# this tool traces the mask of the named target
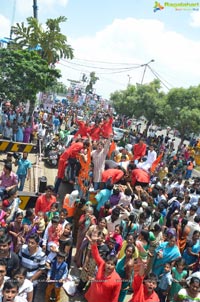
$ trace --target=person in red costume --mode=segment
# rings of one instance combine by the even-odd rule
[[[109,138],[113,133],[112,125],[113,123],[113,118],[108,114],[106,114],[105,119],[103,123],[101,128],[102,130],[102,136],[105,138]]]
[[[135,164],[130,164],[128,168],[131,174],[131,184],[133,187],[138,185],[143,187],[148,185],[150,181],[150,176],[148,172],[142,169],[137,168]]]
[[[76,120],[76,123],[79,127],[78,131],[76,132],[74,136],[76,138],[79,134],[82,137],[87,137],[88,133],[90,133],[90,128],[92,127],[89,127],[88,123],[81,120]]]
[[[121,287],[121,279],[117,272],[115,270],[115,266],[117,262],[117,257],[108,255],[105,261],[100,257],[97,246],[96,242],[97,240],[97,236],[93,235],[92,236],[92,243],[91,247],[92,255],[95,260],[98,267],[98,270],[96,276],[94,280],[91,280],[91,285],[85,295],[86,300],[89,302],[118,302],[118,299]]]
[[[99,121],[98,119],[96,120],[94,125],[90,127],[90,133],[89,133],[92,140],[94,141],[98,141],[102,135],[102,131],[100,123],[102,121]]]
[[[140,138],[139,142],[133,146],[133,161],[134,159],[135,163],[139,163],[137,162],[143,158],[141,157],[144,157],[146,153],[146,149],[147,147],[142,138]]]
[[[118,167],[114,169],[109,169],[105,170],[102,174],[102,179],[101,181],[106,184],[114,184],[118,182],[120,181],[118,180],[122,180],[121,179],[125,174],[125,173],[122,169],[121,167]]]
[[[65,169],[67,165],[67,161],[71,158],[76,158],[77,154],[83,149],[87,148],[89,145],[89,141],[85,141],[85,142],[80,141],[78,142],[72,143],[69,148],[68,147],[60,157],[58,165],[58,168],[57,177],[55,185],[55,190],[54,188],[55,193],[58,193],[58,190],[61,182],[64,177]]]
[[[144,265],[140,265],[140,269],[138,274],[134,275],[134,277],[132,285],[134,293],[132,299],[128,301],[131,302],[160,302],[160,300],[156,292],[155,293],[155,289],[157,286],[157,278],[155,274],[151,273],[145,276],[145,272]]]

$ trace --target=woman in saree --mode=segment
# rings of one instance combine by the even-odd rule
[[[192,240],[189,240],[186,245],[185,249],[183,253],[183,259],[185,260],[186,264],[186,265],[190,265],[195,263],[198,260],[200,251],[200,239],[199,241],[200,236],[200,232],[197,230],[193,231]]]
[[[138,264],[138,265],[142,263],[147,263],[148,256],[149,242],[149,231],[142,229],[135,243],[135,244],[137,248],[139,253]]]
[[[178,234],[178,243],[177,243],[181,254],[182,254],[185,248],[187,241],[188,236],[190,232],[190,228],[187,224],[188,222],[187,218],[184,217],[181,221],[180,225],[179,223],[177,234]]]
[[[77,267],[80,267],[82,262],[82,256],[83,256],[80,250],[82,243],[85,237],[86,233],[91,225],[96,224],[96,218],[93,214],[93,209],[92,207],[88,207],[86,210],[85,214],[84,214],[80,217],[79,224],[78,232],[77,236],[76,249],[76,253],[74,257],[74,262],[78,263],[77,264]]]
[[[152,272],[158,276],[160,276],[163,272],[164,274],[164,265],[169,262],[172,263],[174,262],[181,257],[181,255],[178,247],[176,243],[176,236],[172,235],[168,237],[168,241],[163,242],[155,249],[154,254],[153,264],[152,268]]]
[[[118,273],[122,280],[122,283],[120,293],[118,300],[118,302],[123,302],[130,287],[132,283],[132,281],[134,265],[133,255],[135,251],[135,247],[133,245],[129,244],[128,244],[125,249],[125,255],[122,259],[118,260],[116,267],[116,272]]]
[[[107,225],[106,220],[105,218],[102,218],[97,225],[95,224],[93,224],[91,225],[86,233],[85,237],[82,242],[79,250],[79,254],[78,258],[77,263],[76,263],[78,267],[82,267],[83,263],[84,265],[83,261],[86,255],[87,255],[87,251],[89,246],[89,244],[91,241],[92,234],[95,232],[98,233],[103,233],[104,237],[106,237],[108,233],[106,226]]]

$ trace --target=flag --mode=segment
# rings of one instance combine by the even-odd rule
[[[154,173],[156,168],[161,160],[163,155],[163,151],[152,164],[151,169],[150,167],[150,172],[153,173]]]

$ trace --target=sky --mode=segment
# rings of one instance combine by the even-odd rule
[[[147,84],[157,77],[161,80],[163,90],[167,92],[170,88],[197,86],[200,82],[200,41],[199,37],[200,25],[200,2],[190,1],[168,1],[168,5],[181,3],[188,4],[180,8],[180,4],[175,7],[167,6],[166,2],[158,1],[163,8],[154,12],[155,1],[151,0],[47,0],[37,0],[38,10],[38,20],[43,25],[48,18],[67,17],[67,22],[62,24],[62,33],[66,35],[69,43],[74,50],[74,60],[60,60],[56,66],[62,73],[62,82],[69,87],[69,79],[80,81],[84,72],[89,79],[90,72],[94,71],[99,78],[95,86],[95,92],[105,98],[109,98],[112,92],[126,89],[128,84]],[[26,22],[27,17],[33,16],[33,0],[0,0],[0,38],[9,37],[10,27],[18,22]]]

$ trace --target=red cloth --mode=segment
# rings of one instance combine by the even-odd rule
[[[150,169],[151,173],[154,173],[156,169],[156,168],[161,160],[163,155],[163,154],[162,152],[152,164],[151,168]]]
[[[133,148],[133,152],[134,156],[133,155],[133,160],[137,160],[140,159],[145,156],[146,152],[146,144],[142,143],[143,144],[137,143],[139,144],[135,144]]]
[[[101,135],[102,135],[102,132],[101,127],[100,127],[96,125],[95,125],[91,127],[90,130],[90,135],[93,141],[94,140],[99,140]]]
[[[114,184],[118,182],[124,175],[124,172],[122,170],[116,169],[108,169],[104,171],[103,170],[102,177],[102,182],[106,182],[110,179],[111,179],[111,183]]]
[[[90,131],[90,127],[86,125],[87,124],[83,121],[81,121],[77,120],[76,123],[78,124],[79,128],[79,130],[75,133],[74,137],[78,137],[76,136],[81,135],[81,137],[87,137],[87,135]]]
[[[66,149],[62,155],[60,157],[58,165],[58,170],[57,177],[59,178],[63,178],[64,176],[65,168],[67,164],[66,162],[71,156],[71,158],[75,158],[80,151],[82,148],[83,150],[83,143],[81,142],[76,142],[78,143],[73,143],[70,147]]]
[[[132,285],[134,293],[132,299],[128,301],[131,302],[159,302],[160,300],[158,296],[154,290],[150,295],[145,288],[145,286],[143,283],[143,277],[139,276],[140,275],[135,275],[133,281]]]
[[[96,262],[98,267],[98,271],[95,278],[85,295],[86,298],[88,302],[118,302],[118,299],[121,287],[121,279],[120,277],[115,270],[109,275],[106,278],[104,274],[105,272],[105,261],[100,257],[96,243],[91,245],[92,255]]]
[[[112,123],[113,125],[113,118],[111,117],[108,121],[104,122],[101,129],[102,129],[102,136],[106,138],[109,138],[112,133],[113,135]]]
[[[37,215],[39,211],[43,212],[44,213],[50,211],[51,205],[56,202],[56,197],[53,195],[50,196],[52,197],[48,200],[47,201],[46,194],[42,194],[44,195],[39,196],[36,201],[35,208],[35,214]]]
[[[146,171],[142,169],[134,169],[132,172],[132,179],[131,183],[133,187],[134,186],[136,182],[147,183],[151,182],[150,181],[150,176],[147,171]]]
[[[112,141],[110,145],[110,146],[107,156],[108,160],[109,158],[110,160],[113,153],[116,149],[116,145],[114,141]]]

